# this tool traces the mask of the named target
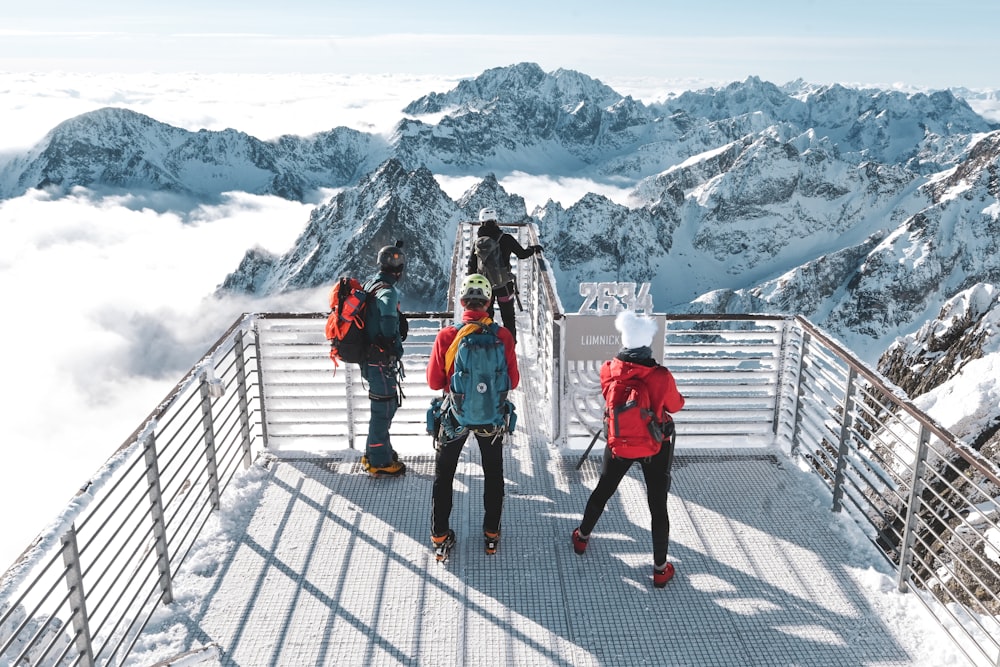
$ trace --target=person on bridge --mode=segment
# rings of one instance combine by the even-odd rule
[[[491,280],[493,298],[488,307],[489,316],[493,318],[495,313],[494,302],[498,302],[503,324],[511,333],[516,343],[516,326],[514,304],[516,296],[516,283],[512,271],[510,257],[512,253],[520,259],[526,259],[543,251],[542,245],[534,245],[524,248],[511,234],[502,232],[498,224],[498,215],[496,209],[488,207],[481,209],[479,216],[481,224],[477,233],[477,240],[484,237],[494,240],[498,246],[498,253],[493,261],[480,255],[475,248],[470,254],[467,270],[468,274],[479,274],[488,276]],[[497,263],[496,267],[490,266]]]
[[[362,366],[362,372],[369,386],[370,415],[365,454],[361,457],[361,468],[374,477],[393,477],[403,475],[407,468],[399,459],[391,444],[390,427],[401,400],[399,382],[402,372],[403,341],[407,335],[409,325],[399,309],[399,298],[396,284],[401,280],[405,267],[405,256],[402,250],[402,242],[397,241],[396,245],[383,247],[379,250],[376,262],[380,272],[364,285],[365,291],[372,295],[365,330],[369,343],[368,358]]]
[[[438,560],[446,560],[456,538],[455,533],[448,525],[453,502],[453,483],[460,455],[470,432],[474,432],[480,449],[484,478],[484,516],[482,525],[487,555],[495,553],[499,542],[504,486],[502,446],[506,426],[462,427],[450,412],[441,416],[443,423],[435,436],[435,477],[432,489],[431,536]],[[461,286],[460,302],[465,309],[462,316],[463,327],[449,326],[438,333],[433,345],[426,372],[427,381],[430,389],[451,392],[452,376],[457,373],[471,374],[471,370],[456,367],[463,356],[459,343],[472,332],[487,327],[502,345],[503,362],[495,367],[501,372],[505,364],[508,382],[501,384],[508,390],[516,389],[520,379],[514,340],[508,329],[494,325],[487,310],[492,295],[490,281],[482,275],[474,274],[465,278]],[[483,394],[489,390],[485,387],[477,387]],[[467,398],[464,402],[467,409],[472,401]],[[454,398],[446,396],[446,404]],[[472,322],[480,327],[469,327]],[[491,345],[497,342],[491,338]]]
[[[666,413],[678,412],[684,405],[684,397],[679,393],[673,376],[667,368],[658,364],[652,357],[652,341],[659,328],[654,320],[629,311],[623,311],[616,316],[615,326],[621,334],[623,347],[613,359],[603,363],[600,372],[602,394],[610,404],[615,383],[626,387],[638,382],[644,386],[655,423],[656,438],[646,427],[641,430],[643,439],[618,448],[616,441],[605,446],[601,476],[586,505],[581,523],[571,534],[575,554],[582,555],[588,546],[592,531],[603,512],[607,503],[632,465],[636,461],[640,462],[646,485],[648,506],[650,511],[653,552],[653,583],[656,588],[663,588],[674,575],[674,565],[667,561],[669,535],[669,519],[667,506],[673,450],[673,424]],[[633,447],[641,453],[638,458],[620,455]],[[623,411],[619,411],[614,417],[617,422]]]

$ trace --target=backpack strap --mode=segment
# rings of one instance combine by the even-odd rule
[[[370,295],[375,295],[378,291],[392,287],[388,282],[375,278],[370,285],[367,282],[363,287],[364,291]]]
[[[450,345],[445,355],[445,373],[451,372],[454,366],[454,360],[461,340],[466,336],[479,330],[488,330],[494,332],[493,327],[494,324],[492,319],[488,317],[483,319],[467,323],[460,328],[456,326],[459,330],[457,335]]]

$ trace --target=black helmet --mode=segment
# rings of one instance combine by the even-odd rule
[[[397,245],[391,246],[383,246],[380,250],[377,257],[377,263],[381,270],[390,273],[398,273],[402,272],[405,266],[405,256],[401,248],[401,243],[397,242]]]

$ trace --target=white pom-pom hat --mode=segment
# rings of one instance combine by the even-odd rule
[[[621,333],[622,344],[624,348],[651,347],[653,339],[658,330],[657,322],[651,318],[639,315],[632,311],[626,310],[619,313],[616,317],[615,325],[617,330]]]

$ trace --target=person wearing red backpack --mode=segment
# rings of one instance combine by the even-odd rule
[[[370,414],[366,451],[361,460],[361,468],[372,477],[397,477],[406,473],[406,467],[393,449],[389,431],[395,414],[400,404],[399,380],[402,372],[403,341],[408,335],[408,322],[400,311],[397,284],[402,278],[405,267],[405,257],[400,240],[395,245],[382,247],[379,251],[376,260],[379,270],[378,274],[365,283],[364,290],[373,296],[368,309],[365,331],[369,343],[367,357],[362,366],[362,373],[369,386]]]
[[[656,588],[663,588],[674,575],[674,565],[667,560],[669,536],[669,519],[667,506],[672,458],[672,421],[668,414],[681,410],[685,402],[670,371],[652,358],[652,340],[658,329],[655,320],[624,310],[616,316],[615,327],[621,334],[623,349],[611,360],[604,362],[600,370],[602,392],[608,404],[605,430],[607,437],[601,476],[586,505],[581,523],[571,534],[574,552],[580,556],[586,551],[592,532],[608,501],[614,494],[633,463],[640,463],[645,481],[650,514],[653,551],[653,583]],[[628,429],[626,422],[641,412],[650,414],[640,433],[634,431],[628,438],[620,437],[615,428]],[[623,386],[631,399],[622,405],[613,405]],[[649,403],[640,411],[636,404]]]

